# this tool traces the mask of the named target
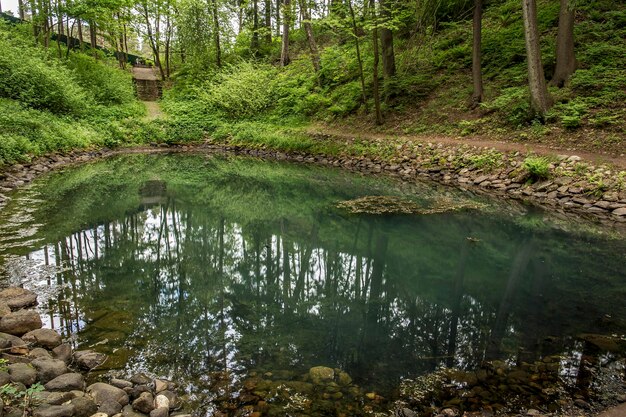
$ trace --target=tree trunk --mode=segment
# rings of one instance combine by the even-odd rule
[[[62,16],[60,8],[60,1],[56,0],[55,5],[57,16],[57,33],[56,40],[58,56],[60,58],[62,57],[61,42],[61,36],[65,33]],[[67,45],[70,45],[70,38],[68,35],[67,41]]]
[[[69,58],[70,50],[73,46],[73,42],[71,40],[73,36],[73,28],[76,22],[76,19],[70,26],[69,22],[69,18],[68,16],[67,25],[67,39],[68,39],[66,51],[66,59],[68,59]]]
[[[281,35],[281,17],[280,12],[281,14],[281,8],[282,0],[276,0],[275,14],[276,22],[276,37],[280,37]]]
[[[156,30],[153,35],[152,27],[148,13],[147,4],[144,4],[144,8],[143,12],[146,25],[147,33],[149,42],[155,58],[155,63],[160,73],[162,81],[166,78],[164,70],[161,61],[160,57],[159,38],[159,22],[160,16],[157,16],[155,20],[157,23]]]
[[[89,22],[90,42],[91,47],[93,56],[97,59],[97,46],[96,41],[97,43],[96,36],[96,30],[95,23],[93,20]]]
[[[358,31],[355,16],[354,9],[352,5],[352,0],[347,0],[349,10],[351,18],[353,33],[355,41],[355,45],[357,60],[359,68],[359,73],[361,85],[362,93],[362,101],[367,110],[367,99],[365,81],[363,66],[360,50],[360,45]]]
[[[380,126],[383,122],[380,105],[379,82],[378,66],[379,64],[379,56],[378,37],[379,39],[378,28],[376,22],[375,0],[370,0],[370,6],[372,18],[374,22],[374,26],[372,30],[373,52],[374,56],[373,69],[373,91],[375,110],[376,124]]]
[[[528,69],[528,77],[531,100],[531,109],[537,115],[543,118],[551,105],[551,100],[548,90],[541,61],[541,57],[537,19],[536,0],[522,0],[523,17]]]
[[[474,0],[473,27],[473,38],[472,61],[472,77],[473,81],[472,108],[476,108],[484,99],[483,92],[483,86],[481,64],[481,43],[482,21],[482,0]]]
[[[390,28],[384,27],[380,27],[380,36],[382,53],[383,69],[383,74],[385,78],[396,75],[395,57],[393,41],[393,34]],[[381,15],[385,21],[388,21],[390,17],[390,11],[384,0],[379,0]]]
[[[37,44],[39,40],[39,36],[40,30],[38,23],[38,19],[36,5],[35,0],[30,0],[31,10],[31,18],[33,33],[35,44]]]
[[[312,26],[310,13],[308,8],[306,4],[306,0],[300,0],[300,6],[301,12],[303,16],[303,24],[306,33],[310,51],[313,66],[316,73],[320,70],[320,58],[317,45],[314,36]]]
[[[82,28],[82,22],[79,18],[78,20],[77,18],[76,23],[78,23],[78,33],[79,47],[81,52],[85,51],[84,50],[84,44]]]
[[[241,33],[243,26],[244,3],[244,1],[242,0],[237,0],[237,20],[238,24],[237,28],[237,32],[238,36]]]
[[[126,58],[124,53],[123,40],[123,32],[119,29],[121,26],[121,20],[120,13],[116,13],[116,15],[118,22],[118,40],[116,43],[117,50],[118,56],[118,62],[119,66],[121,69],[125,69],[126,63]]]
[[[214,41],[216,49],[216,63],[219,69],[222,65],[221,56],[220,29],[218,12],[217,0],[212,0],[212,5],[214,29]]]
[[[265,0],[265,12],[264,10],[265,20],[266,33],[265,35],[266,39],[266,43],[270,46],[272,42],[272,38],[271,15],[271,7],[272,3],[271,0]]]
[[[24,4],[23,0],[18,0],[18,10],[19,16],[22,21],[25,20],[25,15]]]
[[[258,16],[258,0],[253,0],[253,30],[251,44],[251,50],[254,56],[258,53],[259,49],[259,36],[258,31],[259,27]]]
[[[289,52],[289,35],[291,16],[291,0],[283,0],[283,30],[282,37],[281,60],[281,66],[285,66],[290,63]]]
[[[166,23],[165,48],[165,75],[168,80],[171,74],[171,47],[172,35],[173,29],[171,21],[171,11],[168,6],[166,19]]]
[[[574,48],[574,9],[570,4],[570,0],[560,0],[560,8],[556,50],[556,66],[554,74],[550,84],[559,87],[563,87],[570,77],[574,72],[576,68],[576,64]]]

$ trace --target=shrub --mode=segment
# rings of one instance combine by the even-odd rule
[[[14,45],[4,39],[0,39],[0,97],[15,99],[32,108],[46,110],[59,114],[70,114],[76,116],[85,114],[91,103],[89,97],[85,92],[74,80],[72,72],[58,61],[47,58],[42,50],[26,45],[19,44]]]
[[[528,91],[526,87],[510,87],[502,90],[502,94],[490,102],[485,103],[483,107],[503,113],[506,120],[511,124],[518,126],[527,123],[530,119],[530,108]]]
[[[277,70],[270,66],[260,65],[244,62],[237,65],[230,66],[220,73],[212,80],[196,90],[199,99],[207,112],[215,111],[228,118],[244,118],[256,116],[270,108],[274,101],[274,80]]]
[[[65,151],[75,148],[86,147],[92,144],[102,144],[106,135],[94,129],[83,123],[67,118],[60,117],[49,112],[26,108],[16,101],[7,99],[0,99],[0,165],[27,160],[32,156],[58,151]]]
[[[544,157],[533,156],[529,156],[524,160],[523,164],[523,168],[527,171],[529,179],[533,182],[544,179],[548,178],[550,169],[550,163],[548,159]]]
[[[66,65],[72,70],[74,77],[81,86],[92,93],[96,102],[104,105],[123,104],[133,102],[135,99],[131,74],[109,66],[101,61],[97,61],[91,57],[84,54],[76,53],[72,53]]]

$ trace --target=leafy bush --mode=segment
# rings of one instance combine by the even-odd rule
[[[104,105],[123,104],[133,102],[135,99],[131,74],[111,67],[84,54],[76,53],[71,53],[67,65],[73,72],[74,77],[82,87],[92,93],[96,102]]]
[[[527,172],[530,180],[534,182],[540,180],[548,178],[550,170],[550,163],[548,159],[544,157],[530,156],[525,159],[523,163],[523,167]]]
[[[228,118],[244,118],[258,115],[271,107],[274,101],[274,79],[278,70],[270,66],[258,65],[247,62],[242,63],[228,67],[221,72],[211,81],[196,90],[199,99],[207,111],[215,111]]]
[[[105,132],[100,132],[89,126],[71,119],[60,117],[46,111],[25,108],[17,101],[6,99],[0,99],[0,165],[28,160],[32,156],[36,156],[57,151],[65,151],[75,148],[82,148],[94,144],[102,144],[106,136]]]
[[[528,88],[524,87],[512,87],[510,88],[503,89],[501,95],[490,102],[486,103],[482,106],[488,109],[498,111],[504,114],[506,120],[510,123],[517,126],[527,123],[530,118],[530,109]]]
[[[361,86],[359,81],[352,81],[352,82],[344,84],[334,89],[330,98],[331,106],[328,111],[335,115],[345,115],[357,109],[361,105],[362,93]]]
[[[84,114],[89,107],[91,102],[89,97],[85,92],[74,80],[72,72],[58,61],[46,57],[43,51],[28,45],[14,44],[0,38],[0,97],[15,99],[28,106],[37,109],[44,109],[57,114],[70,114],[76,116]]]

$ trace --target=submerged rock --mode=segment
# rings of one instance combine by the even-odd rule
[[[147,417],[147,415],[143,413],[138,412],[133,409],[131,405],[128,405],[122,408],[122,417]]]
[[[161,408],[157,408],[151,411],[149,414],[150,417],[168,417],[169,413],[169,409],[164,407],[159,407]]]
[[[321,384],[325,382],[329,382],[333,380],[335,373],[333,369],[328,367],[322,366],[318,366],[310,369],[309,372],[309,376],[314,384]]]
[[[90,350],[83,351],[76,351],[73,356],[78,366],[84,369],[89,370],[93,369],[102,364],[106,361],[107,355],[97,352]]]

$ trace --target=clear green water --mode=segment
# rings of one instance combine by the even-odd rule
[[[563,356],[557,373],[577,386],[580,357],[590,351],[598,358],[617,360],[617,349],[589,342],[588,333],[608,336],[620,348],[626,328],[626,240],[611,230],[552,220],[543,212],[495,200],[480,200],[469,193],[429,184],[411,185],[329,169],[247,159],[205,156],[127,155],[56,173],[15,194],[9,206],[0,215],[0,260],[6,279],[39,290],[48,325],[58,329],[82,348],[91,346],[112,356],[103,370],[125,375],[142,370],[180,382],[194,408],[233,411],[245,405],[266,415],[284,415],[286,406],[273,396],[284,381],[305,381],[307,393],[324,407],[294,406],[299,414],[339,415],[368,413],[366,392],[374,392],[391,401],[397,398],[401,378],[416,378],[444,366],[473,372],[485,362],[532,363],[553,354]],[[338,202],[369,195],[407,195],[425,207],[443,196],[455,202],[480,201],[484,209],[441,214],[382,216],[352,215],[334,207]],[[343,370],[354,380],[348,387],[318,390],[304,378],[310,367],[322,365]],[[251,401],[236,400],[243,384],[256,398]],[[280,410],[258,406],[259,400],[282,405]],[[376,400],[381,410],[389,404]]]

